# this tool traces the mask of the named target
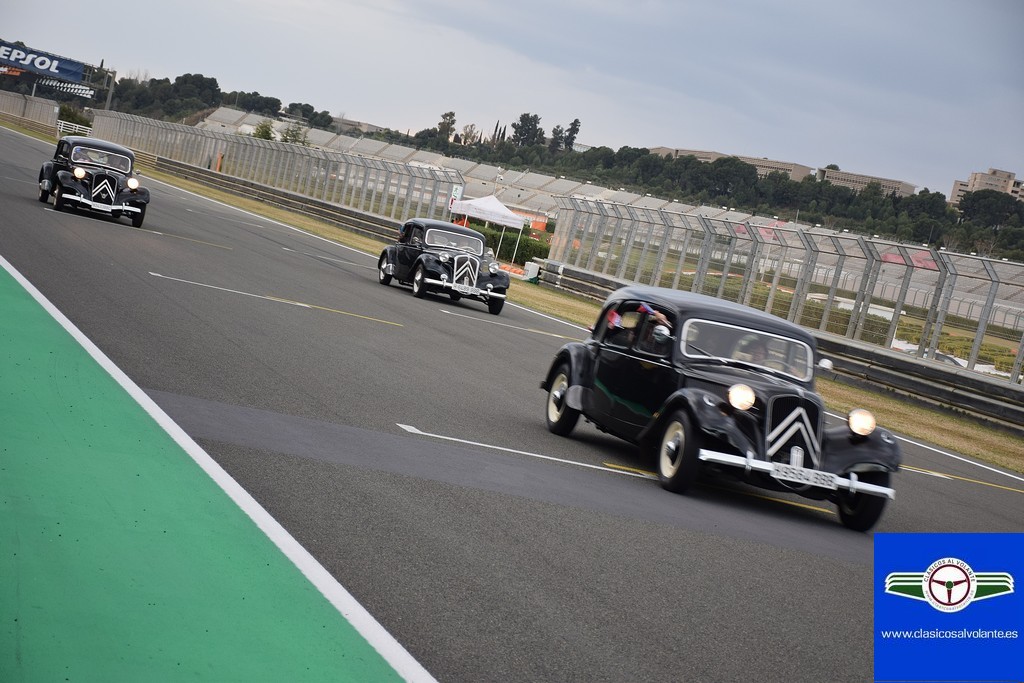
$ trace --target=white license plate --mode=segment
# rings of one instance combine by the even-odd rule
[[[792,482],[805,484],[834,490],[838,488],[836,474],[812,469],[797,467],[788,464],[774,463],[771,475],[777,479]]]
[[[479,295],[481,290],[475,287],[459,283],[452,284],[455,291],[464,295]]]

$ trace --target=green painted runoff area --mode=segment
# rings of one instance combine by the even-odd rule
[[[0,681],[156,681],[188,679],[226,681],[400,681],[399,675],[256,525],[143,408],[6,270],[0,267]]]

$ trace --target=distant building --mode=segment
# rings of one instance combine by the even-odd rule
[[[651,153],[674,158],[684,156],[693,156],[703,162],[710,163],[718,159],[728,157],[734,157],[744,162],[754,166],[757,170],[758,177],[764,177],[773,172],[781,172],[787,174],[792,180],[800,181],[813,172],[813,168],[799,164],[762,158],[756,158],[737,155],[732,155],[711,151],[705,151],[669,148],[665,147],[656,147],[648,149]]]
[[[356,134],[370,135],[388,130],[387,128],[375,125],[370,123],[352,120],[341,117],[334,117],[334,126],[340,133],[347,134],[358,133]]]
[[[853,173],[839,170],[826,168],[818,170],[817,177],[819,181],[827,181],[835,185],[849,188],[859,192],[866,188],[869,183],[878,183],[881,187],[883,195],[890,195],[894,193],[899,197],[913,195],[916,190],[916,186],[902,181]]]
[[[1024,199],[1021,189],[1022,181],[1015,178],[1015,173],[990,168],[987,173],[976,172],[971,174],[968,181],[955,180],[949,200],[950,205],[957,206],[965,193],[983,190],[991,190],[1003,193],[1009,194],[1019,201]]]
[[[692,155],[701,161],[709,163],[721,158],[731,156],[754,166],[757,170],[758,177],[764,177],[773,172],[781,172],[787,174],[793,181],[801,181],[809,175],[814,174],[819,181],[826,180],[835,185],[849,188],[859,192],[872,182],[880,184],[885,195],[895,192],[897,196],[913,195],[917,187],[907,182],[828,169],[817,169],[816,174],[814,168],[796,163],[737,155],[730,155],[712,151],[705,151],[657,147],[649,149],[653,153],[664,156],[675,157]]]

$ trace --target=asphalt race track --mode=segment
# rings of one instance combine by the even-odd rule
[[[581,423],[569,440],[550,434],[544,426],[544,393],[537,387],[556,348],[586,331],[517,306],[513,297],[497,317],[478,302],[413,297],[408,288],[377,283],[376,254],[361,253],[155,181],[148,181],[153,197],[143,229],[93,216],[55,210],[37,201],[37,172],[53,146],[0,128],[0,252],[284,526],[427,670],[440,681],[863,681],[872,679],[872,536],[843,529],[830,505],[775,495],[727,482],[707,481],[686,497],[667,493],[650,475],[653,466],[634,449]],[[903,442],[905,469],[893,479],[897,493],[875,532],[1020,532],[1024,526],[1024,479],[920,444]]]

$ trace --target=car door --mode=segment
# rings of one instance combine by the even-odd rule
[[[67,170],[70,162],[70,144],[66,139],[61,139],[58,143],[55,152],[53,161],[54,163],[54,171]]]
[[[422,242],[424,235],[423,227],[414,223],[408,223],[405,227],[395,250],[396,259],[394,276],[401,282],[408,282],[411,278],[411,270],[422,250]]]
[[[654,340],[654,328],[668,319],[671,331],[672,315],[667,311],[660,311],[649,303],[633,300],[624,302],[609,313],[602,340],[598,347],[595,360],[593,390],[594,408],[600,413],[603,424],[609,431],[630,440],[634,439],[678,385],[678,375],[671,361],[673,340],[658,342]],[[656,310],[665,317],[660,319],[656,315]]]

